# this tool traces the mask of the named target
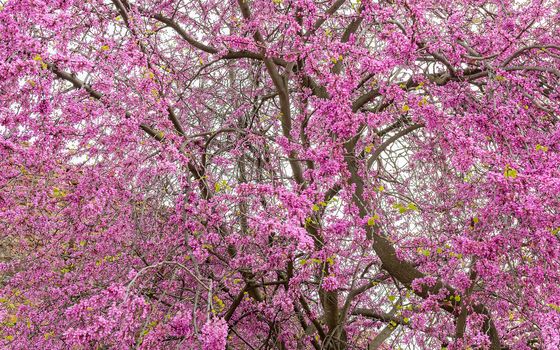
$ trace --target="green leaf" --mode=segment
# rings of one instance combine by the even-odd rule
[[[401,214],[406,212],[407,210],[405,206],[404,208],[404,205],[400,203],[396,203],[392,205],[392,207],[398,210]]]
[[[417,208],[416,204],[412,203],[409,203],[407,209],[410,210],[414,210],[414,211],[418,210],[418,206]]]
[[[506,165],[504,173],[504,176],[507,178],[516,178],[518,173],[516,169],[512,168],[508,165]]]

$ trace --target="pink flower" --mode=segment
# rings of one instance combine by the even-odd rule
[[[223,318],[218,319],[214,318],[206,323],[202,328],[202,334],[201,338],[202,344],[202,348],[205,350],[221,350],[225,349],[227,341],[228,330],[228,326],[226,322]]]
[[[331,275],[326,277],[323,280],[322,286],[324,290],[330,291],[335,290],[339,287],[340,283],[338,279],[334,276]]]

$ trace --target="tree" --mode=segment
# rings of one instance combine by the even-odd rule
[[[345,0],[133,1],[9,0],[0,11],[0,226],[3,251],[0,309],[1,348],[20,349],[498,349],[558,349],[560,345],[560,127],[560,16],[558,0],[486,1]]]

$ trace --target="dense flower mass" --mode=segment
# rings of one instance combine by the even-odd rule
[[[560,0],[167,0],[0,0],[0,349],[329,349],[506,349],[560,349]]]

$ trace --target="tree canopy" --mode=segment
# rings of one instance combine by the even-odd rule
[[[355,349],[560,349],[560,2],[556,0],[164,0],[6,0],[0,7],[0,345],[4,349],[323,349],[332,350]]]

